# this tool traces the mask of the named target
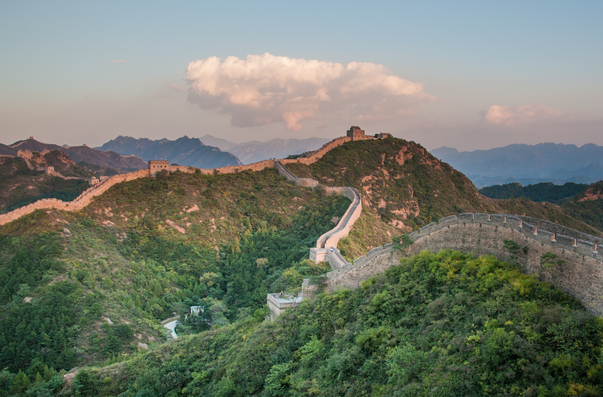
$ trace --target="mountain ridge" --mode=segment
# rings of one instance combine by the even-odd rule
[[[153,140],[146,138],[135,138],[121,135],[116,138],[104,144],[96,149],[104,151],[111,150],[123,155],[136,155],[146,161],[153,160],[167,160],[171,163],[205,169],[217,168],[242,164],[237,157],[230,153],[221,151],[218,147],[204,145],[199,138],[190,138],[186,135],[175,140],[170,140],[166,138],[158,140]]]
[[[124,156],[112,151],[100,151],[86,145],[78,146],[61,146],[54,144],[43,143],[33,139],[27,139],[15,142],[11,145],[4,145],[0,146],[0,154],[12,156],[17,156],[19,150],[28,150],[32,152],[42,152],[46,150],[50,151],[57,150],[65,153],[77,163],[84,161],[105,168],[110,168],[125,172],[133,171],[146,168],[146,162],[135,156]]]
[[[603,178],[603,167],[597,166],[603,163],[603,147],[590,143],[579,147],[573,144],[540,143],[535,145],[521,144],[514,144],[492,149],[459,152],[457,149],[444,146],[431,151],[433,155],[452,165],[456,169],[464,173],[479,187],[490,185],[517,182],[524,184],[530,183],[553,182],[560,184],[567,182],[593,183]]]

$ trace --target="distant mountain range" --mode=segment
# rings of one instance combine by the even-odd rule
[[[64,152],[77,163],[84,162],[98,166],[104,169],[113,169],[122,172],[128,172],[148,167],[147,163],[140,158],[135,156],[124,156],[112,151],[102,151],[86,146],[61,146],[53,144],[42,143],[33,139],[27,139],[15,143],[11,145],[6,145],[0,144],[0,155],[17,156],[18,150],[28,150],[32,152],[38,152],[58,150]]]
[[[593,183],[603,178],[603,146],[592,144],[587,144],[580,147],[572,144],[541,143],[536,145],[516,144],[494,149],[459,152],[456,148],[442,147],[432,151],[433,155],[448,163],[469,177],[478,188],[491,185],[517,182],[523,185],[544,182],[552,182],[556,184],[563,184],[567,182],[584,183]]]
[[[155,140],[144,138],[137,139],[132,137],[123,136],[119,136],[96,149],[105,151],[108,150],[114,151],[123,155],[135,155],[146,161],[151,160],[167,160],[171,163],[188,166],[206,169],[237,165],[242,165],[236,156],[230,153],[221,151],[218,147],[204,145],[198,138],[190,138],[185,136],[172,141],[167,139]]]
[[[329,141],[329,139],[315,137],[303,139],[274,139],[264,142],[252,141],[241,143],[235,143],[208,135],[206,135],[200,138],[205,144],[215,146],[224,151],[227,151],[235,155],[245,164],[247,164],[271,158],[284,158],[290,155],[295,155],[318,149],[325,143]]]
[[[120,136],[106,143],[96,149],[103,150],[111,150],[124,155],[135,155],[147,161],[164,159],[173,163],[201,168],[215,168],[234,165],[247,164],[273,158],[284,158],[290,155],[296,155],[319,148],[330,139],[322,138],[292,139],[273,139],[266,142],[252,141],[241,143],[235,143],[209,135],[198,138],[190,138],[185,136],[172,141],[167,139],[155,140],[144,138],[137,139],[130,137]]]

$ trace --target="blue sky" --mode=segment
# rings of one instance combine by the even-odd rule
[[[10,143],[30,135],[45,142],[98,145],[120,134],[148,138],[213,135],[234,141],[263,140],[280,137],[340,136],[351,124],[359,124],[369,132],[386,131],[432,148],[444,145],[466,149],[487,148],[513,143],[553,142],[603,145],[603,54],[601,50],[603,3],[592,1],[570,2],[486,2],[482,1],[448,2],[239,2],[29,1],[0,3],[0,143]],[[370,87],[372,94],[337,100],[332,93],[342,88],[330,81],[328,106],[311,102],[295,130],[288,128],[280,109],[292,106],[291,98],[274,108],[230,103],[240,82],[223,80],[231,73],[221,64],[218,70],[224,90],[214,95],[195,79],[184,80],[189,62],[233,56],[245,61],[249,55],[261,56],[266,53],[288,60],[316,60],[345,66],[352,62],[380,65],[391,75],[412,83],[422,83],[422,92],[432,100],[394,93],[388,96],[383,87]],[[257,112],[253,125],[231,126],[233,114]],[[389,105],[373,115],[367,106],[383,97]],[[285,73],[301,73],[302,63]],[[271,87],[253,86],[262,94]],[[247,63],[242,68],[252,69],[258,65]],[[206,99],[196,101],[190,92]]]

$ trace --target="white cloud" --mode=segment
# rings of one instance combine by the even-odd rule
[[[382,64],[352,62],[346,65],[335,63],[275,56],[266,53],[262,55],[248,55],[246,61],[232,56],[222,61],[216,57],[190,62],[183,79],[193,88],[189,92],[189,100],[206,109],[216,109],[231,116],[231,124],[242,127],[262,125],[274,122],[284,122],[288,129],[298,132],[302,127],[301,120],[314,118],[320,113],[343,113],[347,119],[379,120],[396,117],[419,105],[435,101],[437,97],[423,93],[423,84],[412,82],[391,74]]]
[[[128,63],[131,61],[129,60],[117,60],[113,59],[109,62],[116,63]]]
[[[561,110],[543,105],[531,104],[526,105],[512,106],[504,106],[494,105],[489,108],[485,116],[486,121],[492,124],[507,125],[521,124],[558,119],[562,118],[567,115]]]
[[[185,88],[181,87],[176,83],[171,83],[173,84],[169,84],[168,87],[169,88],[174,91],[179,92],[187,92],[187,90]]]

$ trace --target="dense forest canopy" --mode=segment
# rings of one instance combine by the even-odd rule
[[[587,313],[576,301],[550,286],[491,256],[477,258],[460,252],[443,251],[437,254],[424,252],[363,283],[362,288],[323,295],[281,315],[273,324],[251,316],[217,330],[183,338],[141,356],[112,367],[80,371],[72,385],[72,391],[84,388],[100,395],[145,396],[214,395],[219,396],[300,396],[304,395],[443,396],[519,395],[530,396],[600,395],[603,370],[601,359],[603,321]]]
[[[67,213],[59,211],[38,211],[0,228],[0,277],[3,281],[0,291],[0,366],[15,374],[21,371],[33,382],[37,373],[65,370],[87,363],[114,362],[139,351],[141,343],[150,345],[163,343],[164,335],[160,320],[188,313],[190,305],[203,305],[212,316],[211,326],[224,326],[250,314],[263,318],[267,292],[283,290],[292,294],[298,293],[303,279],[326,272],[330,268],[307,261],[309,249],[320,235],[331,229],[349,206],[349,199],[290,185],[272,169],[262,172],[220,176],[176,173],[117,185],[80,213]],[[178,332],[182,334],[201,332],[200,328],[184,324]],[[197,206],[195,211],[185,212],[193,203]]]
[[[538,184],[523,186],[518,183],[512,183],[501,185],[496,185],[484,187],[478,191],[486,197],[497,199],[504,199],[525,197],[535,202],[542,202],[544,201],[560,205],[568,201],[574,196],[583,191],[589,185],[570,182],[560,185],[556,185],[551,182],[538,183]]]
[[[563,209],[567,214],[596,228],[601,231],[603,231],[603,181],[598,182],[590,185],[571,200],[563,204]]]

